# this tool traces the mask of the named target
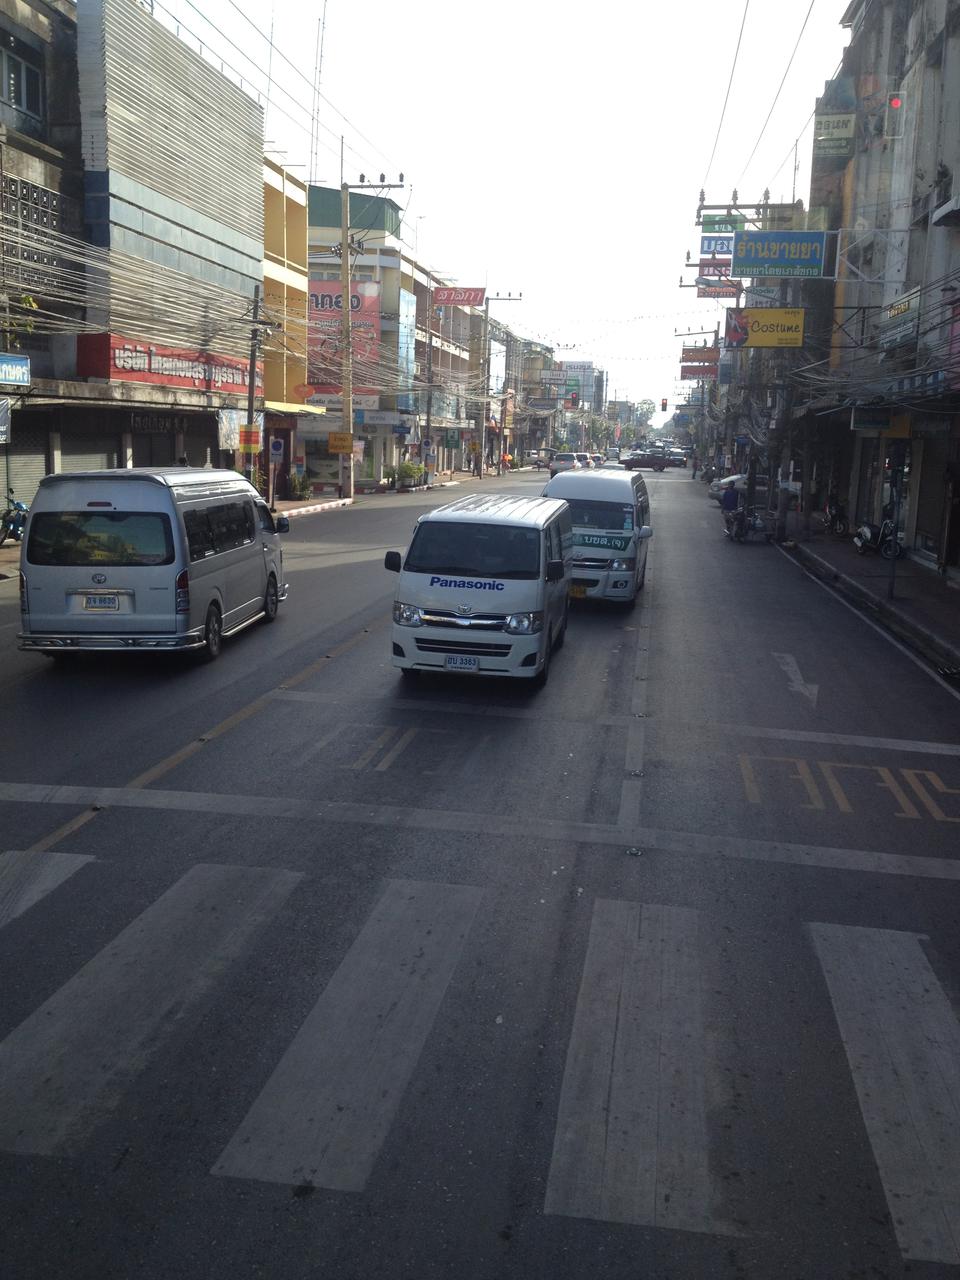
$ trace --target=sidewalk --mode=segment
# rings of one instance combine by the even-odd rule
[[[960,583],[940,576],[935,570],[905,556],[895,561],[894,598],[888,598],[891,563],[875,553],[859,554],[850,536],[839,538],[827,533],[813,516],[809,533],[805,531],[803,517],[794,512],[788,516],[788,540],[782,547],[796,561],[861,608],[864,612],[934,664],[943,673],[960,679]]]

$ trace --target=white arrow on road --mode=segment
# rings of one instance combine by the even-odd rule
[[[774,652],[772,655],[778,664],[787,676],[789,681],[788,686],[791,691],[796,692],[808,699],[812,707],[816,708],[819,685],[805,683],[796,660],[792,654]]]

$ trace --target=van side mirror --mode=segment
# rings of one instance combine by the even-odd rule
[[[279,533],[288,533],[290,529],[289,517],[284,515],[276,516],[275,523],[276,531]]]
[[[557,582],[563,580],[565,567],[562,559],[556,560],[548,560],[546,568],[546,582]]]
[[[385,554],[384,565],[385,569],[390,571],[399,573],[401,570],[401,556],[399,552],[395,551],[389,551]]]
[[[650,539],[653,535],[652,526],[644,524],[640,528],[637,535],[639,539]]]

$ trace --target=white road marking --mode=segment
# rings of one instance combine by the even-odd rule
[[[951,756],[960,756],[960,743],[940,742],[841,734],[813,731],[724,724],[704,725],[689,724],[681,726],[685,729],[763,739],[805,742],[832,745],[861,747],[867,749],[887,750],[896,752]]]
[[[545,1203],[545,1213],[691,1231],[729,1234],[729,1226],[711,1212],[712,1189],[708,1165],[704,1031],[700,990],[698,913],[689,909],[600,900],[595,905],[586,959],[567,1056]]]
[[[728,836],[584,822],[511,817],[487,812],[378,804],[365,801],[343,802],[254,795],[160,790],[156,788],[69,787],[27,783],[0,783],[0,802],[39,803],[86,808],[97,806],[221,814],[229,818],[275,819],[380,826],[399,831],[420,830],[476,835],[479,829],[487,836],[500,835],[536,841],[549,840],[606,846],[642,845],[647,853],[663,852],[862,872],[960,881],[960,859],[953,859]]]
[[[645,645],[638,643],[634,664],[630,706],[632,713],[627,726],[624,759],[624,776],[621,786],[621,796],[618,817],[618,825],[623,828],[634,828],[640,824],[642,813],[643,785],[643,774],[645,754],[645,733],[649,662],[649,652]]]
[[[55,852],[31,853],[20,851],[10,851],[0,855],[0,927],[23,913],[93,859],[90,855],[73,855]]]
[[[198,1003],[221,976],[228,964],[242,954],[261,925],[274,915],[301,877],[296,873],[256,868],[196,865],[0,1043],[0,1150],[48,1155],[80,1142],[115,1105],[126,1085],[144,1068],[159,1042],[162,1029]]]
[[[389,882],[380,901],[257,1099],[212,1170],[213,1174],[284,1184],[303,1184],[348,1191],[362,1191],[391,1125],[458,962],[484,891],[474,887],[398,880]]]
[[[901,1252],[905,1258],[960,1265],[960,1029],[956,1016],[915,935],[884,930],[813,923],[810,934],[822,965]]]
[[[772,656],[788,678],[788,688],[806,698],[811,704],[812,708],[816,709],[819,686],[804,681],[795,657],[791,654],[773,652]]]

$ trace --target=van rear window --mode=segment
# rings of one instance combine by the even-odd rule
[[[31,517],[27,554],[28,563],[39,565],[79,567],[100,566],[148,566],[173,564],[175,556],[171,522],[166,513],[107,511],[78,511],[74,512],[37,512]]]

